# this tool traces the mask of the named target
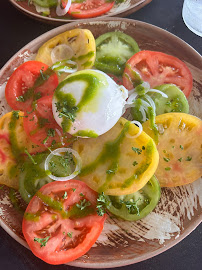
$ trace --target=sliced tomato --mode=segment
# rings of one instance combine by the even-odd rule
[[[10,107],[15,110],[19,110],[23,111],[30,110],[33,100],[38,97],[42,97],[48,95],[52,95],[54,91],[58,84],[58,79],[56,74],[48,70],[48,65],[41,62],[35,61],[28,61],[19,66],[13,73],[8,81],[6,86],[5,93],[6,99]]]
[[[33,112],[29,112],[25,113],[24,122],[23,121],[25,131],[30,139],[31,139],[31,141],[39,145],[44,145],[49,146],[51,145],[53,141],[58,142],[60,142],[60,137],[58,133],[56,132],[56,128],[61,134],[62,130],[57,124],[53,117],[52,110],[52,96],[47,96],[39,99],[36,104],[36,108]]]
[[[158,142],[157,147],[159,154],[159,164],[155,174],[159,180],[161,187],[172,187],[184,185],[191,183],[200,178],[202,174],[201,160],[202,152],[202,121],[198,118],[192,115],[187,114],[183,113],[165,113],[157,116],[155,120],[159,132],[158,137]],[[143,128],[146,133],[153,138],[156,136],[152,130],[151,130],[149,121],[143,123]]]
[[[96,17],[101,15],[107,12],[113,7],[114,3],[114,1],[112,2],[110,2],[106,0],[87,0],[81,3],[72,3],[68,13],[72,16],[76,18],[87,18]]]
[[[83,182],[76,180],[71,180],[63,182],[56,181],[45,185],[39,190],[30,202],[26,210],[23,221],[22,228],[24,236],[30,248],[35,255],[46,262],[55,265],[67,263],[74,260],[83,255],[90,249],[97,239],[102,231],[106,215],[98,216],[96,209],[97,197],[97,193],[92,190]]]
[[[176,57],[159,52],[149,51],[140,51],[130,58],[127,63],[124,71],[123,78],[123,82],[125,87],[129,90],[135,87],[139,83],[140,79],[149,83],[152,88],[159,86],[163,84],[174,84],[178,86],[184,93],[186,97],[188,97],[192,89],[193,84],[193,80],[192,75],[186,64],[177,58]]]

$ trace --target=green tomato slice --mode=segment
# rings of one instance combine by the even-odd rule
[[[32,0],[33,2],[41,7],[50,8],[48,7],[53,7],[57,6],[57,2],[59,1],[55,0]]]
[[[164,84],[154,88],[164,93],[169,97],[167,98],[163,97],[160,93],[152,92],[148,92],[147,94],[151,97],[155,104],[156,108],[156,115],[160,115],[165,113],[176,112],[188,113],[189,111],[189,105],[186,97],[184,94],[176,85],[172,84]],[[139,99],[135,101],[135,107],[131,108],[131,113],[134,119],[138,121],[143,122],[142,119],[142,115],[139,109],[141,105],[141,100]],[[146,101],[144,98],[142,99]]]
[[[159,183],[156,177],[154,175],[147,183],[143,188],[136,192],[128,195],[118,196],[107,196],[106,194],[107,202],[107,208],[110,212],[116,216],[128,221],[135,221],[141,219],[149,214],[156,206],[159,201],[161,193],[161,191]]]
[[[29,203],[31,199],[40,188],[46,184],[53,181],[47,175],[44,168],[45,159],[46,159],[49,153],[45,152],[43,153],[39,153],[33,156],[33,161],[29,158],[25,161],[21,168],[21,171],[19,177],[19,191],[21,195],[25,202]]]
[[[107,73],[111,73],[119,76],[123,73],[127,60],[140,50],[139,49],[138,45],[134,39],[126,34],[116,31],[118,32],[111,32],[104,34],[100,36],[96,39],[96,54],[95,67]]]
[[[188,113],[189,111],[189,105],[185,95],[184,94],[176,85],[170,84],[164,84],[154,88],[158,90],[159,90],[166,94],[168,98],[163,97],[161,94],[157,93],[151,93],[150,95],[153,100],[154,100],[156,107],[156,115],[165,114],[163,113],[177,112]]]

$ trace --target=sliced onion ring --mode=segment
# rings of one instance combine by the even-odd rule
[[[139,128],[139,132],[136,134],[132,136],[127,133],[126,136],[129,138],[133,138],[134,139],[138,137],[142,132],[143,131],[142,124],[140,122],[136,121],[131,121],[132,124],[136,124]]]
[[[45,170],[46,172],[49,171],[49,163],[53,156],[56,155],[62,156],[61,153],[68,152],[68,153],[72,153],[73,155],[76,159],[76,165],[75,170],[71,175],[63,177],[57,177],[51,174],[47,174],[50,178],[56,181],[66,181],[72,179],[77,176],[80,172],[81,168],[81,158],[77,151],[74,150],[70,148],[59,148],[51,152],[48,156],[45,161]]]
[[[61,4],[62,0],[58,0],[58,2],[56,10],[56,14],[59,16],[63,16],[68,12],[71,5],[71,0],[68,0],[65,8],[61,8]]]

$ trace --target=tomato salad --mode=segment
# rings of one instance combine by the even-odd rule
[[[112,215],[123,220],[136,221],[143,218],[151,212],[159,202],[161,194],[161,187],[174,187],[191,183],[199,178],[202,172],[199,158],[201,154],[200,143],[192,137],[202,138],[202,121],[189,113],[189,105],[187,99],[192,89],[192,76],[187,66],[179,59],[161,52],[141,51],[136,41],[131,37],[121,32],[109,32],[95,39],[90,31],[85,29],[75,29],[63,33],[49,40],[40,47],[34,60],[25,62],[16,69],[8,80],[5,91],[6,99],[13,111],[6,114],[0,119],[0,168],[2,172],[0,183],[19,190],[21,197],[28,206],[24,214],[22,228],[24,236],[32,252],[41,259],[50,264],[61,264],[70,262],[85,254],[93,245],[101,233],[108,215]],[[54,4],[54,1],[38,1],[45,3]]]
[[[114,6],[115,5],[119,4],[125,1],[126,0],[30,0],[23,0],[26,2],[24,3],[19,3],[24,7],[28,6],[29,8],[33,8],[37,11],[36,12],[43,16],[56,18],[79,19],[83,19],[101,16],[101,15],[105,14],[111,10]]]

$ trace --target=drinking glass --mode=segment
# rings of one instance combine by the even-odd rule
[[[183,8],[182,11],[182,15],[184,22],[189,29],[196,34],[202,37],[202,0],[184,0]]]

